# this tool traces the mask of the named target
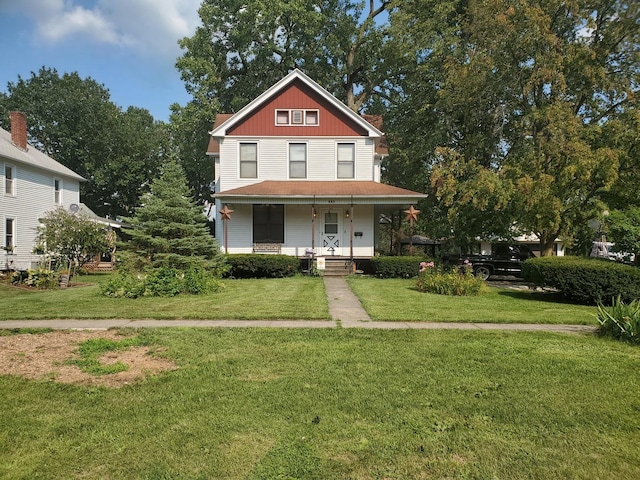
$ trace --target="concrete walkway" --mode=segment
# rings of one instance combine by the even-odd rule
[[[260,328],[336,328],[340,326],[344,328],[385,329],[448,329],[471,330],[541,331],[567,333],[593,333],[596,327],[581,325],[504,324],[486,323],[403,322],[376,322],[372,321],[343,277],[326,276],[324,280],[332,320],[165,320],[143,319],[68,319],[46,320],[14,320],[0,321],[0,329],[27,328],[39,328],[93,330],[105,330],[111,328],[177,327]]]

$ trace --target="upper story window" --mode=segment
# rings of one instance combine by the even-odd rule
[[[277,126],[289,126],[293,125],[300,126],[317,126],[319,123],[319,110],[297,109],[277,109],[275,120]]]
[[[339,143],[337,146],[337,178],[354,178],[355,168],[355,144],[351,143]]]
[[[304,143],[289,143],[289,178],[305,179],[307,175],[307,145]]]
[[[62,204],[62,180],[58,178],[54,178],[54,202],[57,206]]]
[[[240,178],[257,178],[257,143],[240,143],[239,146],[240,168]]]
[[[5,195],[15,196],[15,169],[12,165],[5,164],[4,170],[5,182]]]

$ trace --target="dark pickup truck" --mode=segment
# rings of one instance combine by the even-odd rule
[[[535,254],[526,245],[502,244],[492,245],[492,255],[471,255],[458,257],[457,261],[459,265],[469,264],[476,276],[485,280],[494,275],[509,275],[520,276],[522,263],[529,258],[534,258]]]

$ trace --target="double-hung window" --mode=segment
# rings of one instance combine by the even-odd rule
[[[257,143],[240,143],[239,147],[240,163],[240,178],[257,178]]]
[[[57,205],[62,205],[62,180],[58,178],[54,178],[54,203]]]
[[[5,194],[11,196],[15,196],[15,169],[12,165],[5,164],[4,168],[5,186]]]
[[[289,143],[289,178],[296,179],[305,179],[307,176],[307,145],[304,143]]]
[[[337,178],[354,178],[355,164],[355,144],[351,143],[338,143],[337,148]]]
[[[5,239],[4,246],[6,251],[10,253],[14,251],[15,245],[15,219],[11,218],[5,218]]]

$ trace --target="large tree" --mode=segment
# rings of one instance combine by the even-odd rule
[[[413,169],[421,181],[427,180],[432,200],[453,232],[469,237],[491,233],[502,234],[511,226],[539,235],[543,254],[549,254],[556,237],[570,238],[578,227],[602,212],[602,195],[617,179],[621,161],[628,159],[633,120],[638,106],[640,8],[637,2],[602,0],[564,2],[543,0],[406,1],[400,3],[392,18],[394,42],[410,53],[409,60],[398,73],[399,99],[391,125],[404,153],[397,165],[388,165],[390,175]],[[466,217],[476,221],[461,225],[455,220]]]
[[[9,111],[22,110],[27,116],[29,142],[88,180],[81,184],[81,199],[94,211],[100,215],[122,216],[131,213],[141,192],[145,190],[149,180],[156,175],[167,145],[166,127],[153,119],[149,111],[131,106],[125,111],[110,101],[109,90],[91,78],[81,78],[76,72],[59,75],[55,69],[42,67],[37,74],[32,72],[30,78],[25,79],[19,76],[17,82],[8,84],[6,94],[0,94],[0,123],[5,129],[9,129]]]
[[[123,229],[124,233],[130,236],[130,240],[122,247],[131,254],[127,257],[136,259],[135,264],[141,267],[148,266],[153,268],[164,267],[186,269],[192,266],[214,269],[222,264],[220,249],[215,239],[210,235],[207,220],[202,210],[193,199],[182,168],[174,159],[164,164],[160,176],[151,182],[149,191],[141,196],[140,203],[133,217],[126,219],[131,227]]]

